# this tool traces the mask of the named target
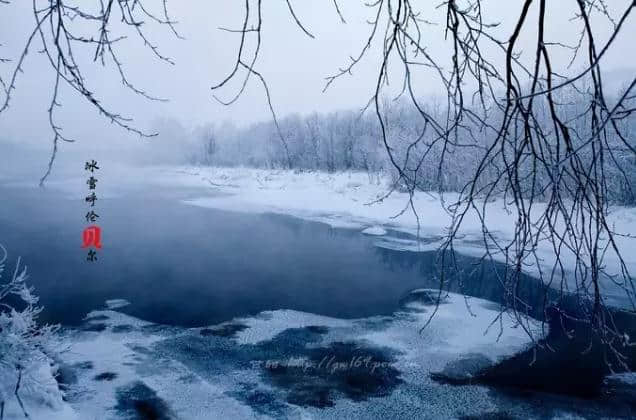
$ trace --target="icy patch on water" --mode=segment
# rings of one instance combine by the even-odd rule
[[[373,226],[367,228],[362,231],[363,234],[374,236],[382,236],[387,234],[387,232],[383,227],[379,226]]]
[[[160,412],[163,416],[151,418],[167,418],[166,409],[184,418],[205,418],[211,411],[230,418],[250,418],[251,411],[232,399],[223,395],[223,391],[212,383],[200,380],[198,375],[173,358],[164,358],[152,348],[164,339],[186,333],[188,330],[149,323],[114,311],[96,311],[89,314],[87,324],[102,324],[105,328],[100,331],[67,331],[61,340],[68,345],[68,350],[61,355],[63,363],[74,371],[74,378],[68,386],[67,398],[75,410],[81,413],[81,418],[135,418],[142,412]]]
[[[615,374],[609,377],[608,379],[616,381],[626,385],[636,386],[636,373],[634,372],[628,372],[630,373],[625,373]]]
[[[414,239],[406,239],[389,236],[383,236],[374,242],[375,246],[396,251],[421,252],[428,252],[437,250],[441,243],[441,239],[437,237]]]
[[[106,300],[105,303],[107,308],[112,310],[122,308],[127,306],[130,305],[130,302],[124,299],[109,299],[111,300]]]
[[[236,335],[236,340],[238,344],[256,344],[260,342],[272,340],[276,336],[287,329],[294,328],[302,328],[315,325],[318,325],[329,328],[344,327],[351,325],[350,321],[307,313],[291,310],[262,311],[257,317],[241,319],[240,321],[250,327]]]
[[[91,312],[82,329],[67,331],[62,339],[69,347],[62,355],[62,363],[73,372],[67,385],[67,399],[82,418],[129,418],[139,414],[138,410],[165,416],[173,414],[181,418],[205,418],[211,413],[220,418],[382,418],[454,417],[487,412],[498,404],[485,387],[474,386],[455,388],[439,384],[430,379],[429,374],[468,354],[481,354],[485,360],[492,362],[525,349],[530,341],[520,329],[510,328],[513,322],[504,316],[502,331],[487,328],[498,313],[480,299],[469,300],[473,316],[469,316],[463,296],[451,294],[445,297],[430,325],[420,334],[420,329],[435,308],[425,291],[419,291],[391,316],[347,320],[288,310],[270,311],[208,327],[190,329],[153,324],[111,310]]]

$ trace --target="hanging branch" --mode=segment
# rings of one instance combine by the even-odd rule
[[[603,61],[633,17],[636,1],[626,1],[610,10],[605,0],[568,0],[576,12],[566,28],[576,43],[569,46],[564,39],[551,39],[550,4],[545,0],[524,0],[518,7],[515,21],[503,38],[501,26],[484,15],[481,0],[448,0],[424,13],[425,6],[410,0],[374,0],[364,4],[373,16],[359,53],[326,80],[325,91],[350,74],[375,47],[382,48],[372,95],[365,109],[374,107],[379,136],[395,175],[394,188],[406,191],[410,197],[404,211],[411,211],[420,224],[414,194],[431,183],[423,174],[432,167],[441,200],[452,220],[439,254],[440,274],[439,297],[449,285],[447,268],[456,266],[455,251],[469,217],[478,219],[484,247],[482,261],[503,261],[507,268],[495,279],[504,287],[506,304],[499,317],[510,313],[533,340],[527,316],[531,307],[520,294],[525,271],[532,266],[547,288],[560,292],[557,299],[545,292],[544,313],[566,296],[575,296],[580,310],[576,321],[589,326],[590,344],[598,340],[620,361],[621,347],[630,343],[614,324],[603,292],[608,286],[619,287],[633,307],[636,290],[619,242],[622,236],[610,222],[610,198],[615,190],[634,199],[629,174],[636,158],[636,146],[628,131],[636,110],[636,76],[617,96],[606,93]],[[88,87],[74,53],[81,48],[94,48],[94,61],[114,63],[124,85],[137,94],[157,100],[129,82],[114,48],[123,37],[114,37],[117,17],[122,27],[131,29],[160,62],[173,63],[148,39],[143,18],[169,27],[178,37],[163,0],[161,14],[153,15],[141,0],[100,0],[97,14],[59,0],[33,1],[34,27],[9,79],[3,82],[5,97],[0,106],[0,114],[6,109],[29,48],[39,44],[55,76],[48,120],[54,135],[52,158],[42,183],[50,173],[59,141],[70,141],[55,122],[55,111],[59,106],[59,86],[69,87],[114,124],[140,135],[148,135],[131,126],[131,120],[105,108]],[[228,106],[236,102],[252,77],[262,85],[288,167],[293,167],[288,141],[279,123],[266,77],[258,69],[264,24],[262,0],[244,0],[241,27],[220,29],[241,38],[233,65],[226,77],[212,87],[215,99]],[[418,115],[419,125],[409,132],[403,129],[395,135],[383,99],[390,93],[388,85],[397,78],[402,83],[398,98]],[[459,156],[458,150],[468,151],[477,158],[468,182],[450,200],[446,193],[445,168]],[[516,220],[511,238],[493,232],[490,203],[497,199]],[[432,112],[421,100],[420,81],[424,76],[427,84],[437,83],[445,90],[445,103]],[[304,36],[314,37],[291,2],[286,0],[289,17]],[[449,57],[432,54],[433,33],[441,29]],[[93,36],[77,35],[71,28],[73,19],[93,27]],[[236,80],[239,88],[225,101],[216,95]],[[528,33],[535,38],[532,47],[520,49],[519,40]],[[337,1],[330,1],[341,23],[345,22]],[[554,58],[564,52],[572,55],[565,65]],[[596,34],[609,27],[609,36],[602,41]],[[608,255],[619,266],[607,269]],[[583,68],[572,71],[575,63]]]
[[[636,78],[616,97],[609,97],[604,88],[603,58],[612,48],[636,7],[636,2],[627,2],[619,15],[614,17],[603,0],[571,0],[577,12],[570,24],[578,43],[570,46],[558,39],[547,39],[549,6],[545,0],[524,0],[511,31],[505,39],[498,39],[499,26],[483,17],[481,0],[448,0],[436,8],[445,11],[445,21],[440,24],[422,16],[422,11],[411,0],[376,0],[365,5],[374,12],[369,32],[358,54],[326,80],[325,91],[341,78],[348,76],[376,44],[383,48],[370,105],[374,107],[382,142],[397,178],[394,184],[409,192],[409,202],[403,211],[411,211],[420,222],[413,196],[423,182],[419,177],[424,165],[436,165],[439,194],[452,218],[448,233],[439,253],[441,272],[439,287],[439,299],[448,286],[447,266],[455,266],[455,249],[468,216],[479,219],[485,251],[481,261],[504,261],[507,268],[497,280],[504,286],[506,306],[498,318],[509,312],[534,341],[527,317],[530,306],[519,294],[527,266],[534,266],[545,286],[577,298],[581,311],[578,321],[589,326],[590,344],[597,339],[619,359],[622,346],[628,344],[614,324],[602,290],[609,285],[620,287],[633,306],[636,289],[616,238],[620,237],[609,220],[610,189],[616,175],[631,195],[625,164],[626,158],[635,159],[636,146],[625,131],[636,110],[634,105]],[[423,129],[414,139],[397,142],[390,134],[381,101],[390,80],[388,69],[402,69],[402,89],[397,98],[406,98],[421,119]],[[262,31],[261,2],[246,0],[243,29],[233,31],[241,35],[236,64],[230,75],[213,89],[227,85],[243,66],[248,71],[237,95],[228,105],[241,95],[257,61]],[[444,168],[460,148],[471,148],[479,159],[470,179],[452,202],[447,203],[444,194]],[[428,112],[418,96],[417,76],[429,71],[446,90],[446,104],[442,116]],[[514,233],[509,239],[493,233],[488,203],[501,196],[508,211],[516,217]],[[450,61],[435,57],[429,52],[430,32],[441,27],[451,51]],[[535,34],[534,49],[522,51],[517,44],[522,33]],[[567,50],[573,55],[565,68],[556,68],[553,56]],[[612,33],[602,44],[595,34],[599,25],[609,25]],[[618,262],[619,273],[606,269],[605,260],[609,254]],[[576,60],[584,60],[583,68],[571,76],[565,75]],[[290,7],[290,18],[309,36],[297,13]],[[257,26],[250,26],[253,3],[257,6]],[[552,250],[555,258],[547,264],[541,250]],[[545,295],[544,310],[559,303]],[[577,109],[567,99],[576,95]],[[492,54],[484,51],[498,51],[502,57]],[[255,51],[248,59],[246,50]]]
[[[29,36],[14,67],[9,80],[1,83],[5,92],[4,99],[0,103],[0,116],[9,106],[16,86],[18,75],[24,72],[24,62],[31,49],[38,48],[39,52],[45,55],[54,76],[50,105],[48,109],[50,128],[53,134],[53,148],[47,169],[40,181],[41,186],[50,174],[56,157],[59,142],[73,142],[74,140],[64,136],[62,127],[55,122],[55,110],[61,107],[61,90],[63,86],[82,98],[102,116],[112,123],[127,131],[143,137],[153,137],[156,133],[147,133],[135,127],[132,123],[132,119],[121,115],[103,105],[91,89],[82,71],[83,67],[75,57],[93,50],[93,62],[99,62],[104,66],[109,64],[114,66],[124,86],[136,94],[153,101],[165,101],[165,99],[154,97],[138,87],[128,79],[122,62],[117,55],[117,43],[125,39],[125,35],[115,36],[111,35],[121,30],[131,29],[158,60],[170,64],[174,64],[170,58],[162,54],[146,35],[144,17],[160,25],[167,25],[176,36],[180,37],[174,26],[175,22],[168,17],[167,0],[162,1],[162,16],[151,12],[141,0],[130,1],[124,0],[102,0],[98,3],[99,13],[91,12],[96,4],[80,6],[65,0],[33,0],[32,5],[34,27]],[[87,30],[90,35],[83,35]]]

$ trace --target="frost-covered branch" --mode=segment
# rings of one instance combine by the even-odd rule
[[[9,399],[14,397],[25,417],[29,417],[22,398],[21,393],[25,381],[33,371],[38,369],[41,363],[48,362],[47,358],[51,353],[51,339],[56,327],[38,325],[37,318],[42,309],[37,305],[38,299],[33,293],[33,288],[26,284],[28,276],[25,268],[20,266],[19,258],[12,273],[6,282],[2,282],[1,278],[4,273],[7,256],[6,250],[0,245],[0,250],[3,254],[0,260],[0,420],[3,418]],[[30,390],[37,393],[37,390]]]
[[[40,182],[41,186],[51,172],[59,142],[71,142],[75,140],[63,135],[63,130],[56,119],[56,110],[61,107],[61,93],[63,87],[83,99],[105,119],[125,130],[143,137],[155,136],[141,130],[134,125],[132,119],[123,115],[103,104],[90,85],[84,70],[91,60],[104,66],[110,65],[120,77],[122,85],[136,94],[149,100],[162,101],[166,100],[151,95],[130,80],[117,50],[118,45],[131,33],[160,61],[170,64],[175,64],[151,41],[147,32],[148,22],[169,27],[174,34],[179,37],[167,8],[167,0],[160,2],[160,7],[147,5],[145,1],[112,0],[89,2],[77,2],[62,0],[32,0],[33,26],[7,81],[1,81],[5,95],[0,100],[0,116],[10,105],[18,78],[24,71],[25,59],[32,50],[37,50],[44,55],[53,77],[48,110],[50,128],[53,135],[53,148],[47,169]]]
[[[524,0],[517,8],[517,17],[504,29],[495,21],[482,0],[451,0],[432,5],[410,0],[379,0],[366,3],[373,16],[359,53],[352,56],[350,62],[328,78],[326,88],[332,88],[336,81],[348,77],[376,45],[382,50],[382,58],[376,61],[375,91],[368,105],[374,110],[386,156],[401,185],[412,196],[421,186],[422,167],[432,154],[438,158],[432,165],[440,194],[446,176],[445,169],[463,148],[471,148],[477,162],[456,199],[445,203],[453,219],[440,253],[440,267],[453,266],[456,243],[467,218],[476,217],[481,221],[485,260],[505,260],[509,268],[500,280],[505,285],[507,305],[523,327],[527,304],[517,295],[525,266],[536,266],[542,281],[565,294],[577,296],[582,311],[580,322],[587,324],[591,344],[598,339],[613,353],[622,339],[606,309],[604,282],[620,287],[634,306],[635,287],[618,240],[620,236],[608,220],[611,189],[619,182],[631,196],[631,165],[636,156],[636,145],[629,131],[636,112],[634,104],[636,77],[616,96],[609,95],[604,81],[609,77],[602,64],[608,52],[617,50],[617,39],[632,19],[636,1],[624,1],[610,7],[602,0],[572,0],[574,15],[565,29],[579,42],[569,46],[566,39],[552,39],[556,24],[545,18],[555,10],[547,0]],[[225,86],[231,79],[244,78],[232,102],[242,93],[250,72],[239,72],[241,65],[249,70],[258,65],[264,24],[260,18],[264,2],[246,0],[240,44],[234,69],[215,89]],[[418,117],[420,130],[406,138],[393,135],[383,104],[384,97],[391,94],[389,81],[402,87],[397,96],[406,100]],[[518,216],[513,238],[498,237],[488,216],[491,201],[502,197],[509,211]],[[434,113],[421,102],[420,80],[440,85],[446,93],[440,112]],[[556,257],[546,268],[540,250],[550,248]],[[530,48],[520,48],[520,38],[529,35],[534,41]],[[290,19],[307,35],[298,13],[290,13]],[[444,43],[444,54],[433,55],[433,42]],[[606,268],[606,256],[610,255],[617,261],[611,271]],[[557,59],[565,51],[572,55],[569,64]],[[440,276],[440,293],[448,285],[445,275]],[[609,37],[601,39],[599,33],[608,27]],[[559,303],[544,299],[545,309]],[[257,26],[248,25],[252,17],[259,17]],[[575,72],[570,68],[575,62],[583,67]],[[567,99],[576,96],[575,107]],[[417,208],[411,205],[410,210],[417,214]]]

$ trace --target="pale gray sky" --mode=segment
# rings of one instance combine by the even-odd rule
[[[213,100],[210,86],[221,79],[232,68],[240,35],[219,31],[219,26],[239,28],[242,20],[243,1],[195,0],[171,0],[169,5],[173,18],[180,23],[176,26],[186,40],[177,40],[167,28],[155,26],[147,29],[150,38],[159,46],[161,51],[175,60],[175,66],[156,61],[135,35],[121,42],[119,51],[131,81],[151,94],[170,99],[169,103],[153,103],[139,97],[122,87],[114,67],[86,66],[87,84],[95,90],[106,106],[134,119],[138,126],[145,127],[158,117],[175,118],[187,127],[230,120],[239,125],[269,118],[264,92],[258,83],[251,81],[243,97],[229,109]],[[362,0],[340,0],[340,6],[348,24],[341,24],[331,0],[296,0],[292,2],[301,21],[317,38],[309,39],[292,22],[285,1],[264,1],[263,47],[257,67],[268,80],[277,112],[282,116],[291,113],[325,112],[347,108],[360,108],[366,103],[373,91],[379,63],[380,45],[376,44],[366,61],[358,67],[352,77],[340,80],[326,93],[322,93],[324,78],[348,63],[350,55],[357,55],[370,29],[366,21],[373,16]],[[0,138],[50,147],[50,136],[46,110],[50,101],[52,73],[43,57],[33,49],[25,64],[25,73],[20,75],[10,110],[0,116]],[[63,108],[59,110],[59,119],[67,134],[85,145],[114,144],[139,140],[99,118],[85,102],[65,90],[62,95]],[[10,5],[0,5],[0,57],[16,59],[33,25],[30,1],[14,0]],[[626,79],[632,76],[636,63],[633,53],[633,42],[636,38],[636,25],[633,15],[616,44],[620,46],[604,59],[603,67]],[[574,0],[553,0],[548,3],[550,8],[548,37],[573,43],[577,28],[572,22]],[[502,23],[501,31],[506,32],[519,14],[522,0],[485,0],[485,14]],[[439,29],[432,27],[425,35],[432,54],[444,57],[451,48]],[[440,91],[438,81],[422,75],[418,85],[422,96]],[[426,19],[444,23],[445,12],[432,4],[426,13]],[[610,4],[616,14],[632,0],[611,0]],[[529,32],[520,43],[531,48],[535,35]],[[0,73],[6,79],[11,69],[11,63],[0,66]],[[229,98],[235,91],[227,90],[224,97]],[[564,50],[563,60],[570,59]],[[601,38],[609,32],[599,31]]]

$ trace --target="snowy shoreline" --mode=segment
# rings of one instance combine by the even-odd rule
[[[429,327],[421,334],[418,329],[430,316],[431,303],[419,300],[416,293],[413,298],[392,315],[357,319],[340,319],[289,310],[266,311],[252,317],[239,318],[217,325],[199,328],[182,328],[154,324],[111,310],[97,310],[89,314],[81,329],[66,329],[58,339],[65,348],[58,360],[65,400],[63,404],[50,408],[49,418],[135,418],[135,401],[149,405],[151,411],[164,416],[172,412],[180,418],[207,418],[208,413],[233,418],[356,418],[365,413],[375,413],[372,418],[403,413],[399,418],[415,418],[426,415],[443,417],[484,412],[497,405],[498,396],[490,396],[487,388],[478,386],[467,389],[437,384],[427,375],[466,358],[465,375],[528,348],[531,342],[512,317],[504,316],[502,326],[488,327],[497,312],[486,300],[471,298],[474,315],[466,318],[464,296],[449,293]],[[440,394],[435,400],[428,400],[423,388],[429,388]],[[19,418],[13,401],[8,419]],[[39,408],[35,402],[28,401],[27,409]],[[446,404],[449,397],[461,405]],[[534,322],[533,328],[540,331],[540,322]],[[469,362],[479,357],[478,365]],[[361,379],[367,384],[359,389]],[[288,364],[280,371],[280,363]]]
[[[357,230],[374,237],[377,246],[402,251],[426,252],[438,249],[452,219],[436,193],[416,192],[412,198],[417,217],[409,207],[409,197],[407,193],[392,191],[389,178],[360,172],[300,172],[276,169],[260,169],[243,167],[149,166],[133,168],[112,163],[103,167],[101,194],[105,200],[129,192],[142,192],[149,188],[168,188],[187,193],[181,201],[185,204],[234,212],[255,213],[275,213],[328,224],[332,227]],[[636,237],[636,207],[611,207],[609,222],[622,235],[614,238],[618,247],[622,249],[625,266],[631,273],[636,272],[636,252],[630,252]],[[473,212],[468,212],[454,244],[454,249],[461,254],[478,258],[484,255],[484,242],[480,218]],[[491,235],[503,241],[511,239],[514,235],[516,216],[505,208],[504,202],[500,199],[487,203],[487,224]],[[539,272],[549,273],[555,262],[555,252],[549,243],[543,241],[538,243],[537,253],[541,267],[534,261],[521,267],[526,274],[539,278]],[[74,177],[68,174],[50,180],[46,187],[57,190],[74,199],[83,194],[85,181],[82,177]],[[626,296],[623,287],[608,279],[602,279],[601,284],[607,303],[612,306],[633,309],[632,304]],[[621,276],[621,262],[611,250],[604,255],[604,268],[609,273]],[[563,248],[561,255],[565,275],[571,279],[575,258],[572,253]],[[444,193],[445,202],[450,203],[457,198],[457,193]],[[20,181],[6,184],[21,187],[37,185]],[[505,263],[505,256],[494,252],[493,257],[496,261]],[[540,212],[544,204],[534,203],[535,212]]]
[[[53,392],[53,399],[59,403],[46,418],[117,418],[133,415],[136,402],[152,405],[152,410],[172,410],[191,419],[212,412],[243,418],[275,418],[283,415],[295,418],[337,418],[373,413],[377,418],[400,411],[404,418],[423,416],[455,417],[459,415],[483,415],[504,409],[512,413],[524,413],[581,414],[557,404],[547,408],[533,402],[501,394],[483,385],[456,387],[434,382],[428,374],[462,366],[471,374],[488,365],[527,349],[533,342],[506,313],[501,337],[499,326],[488,327],[499,312],[490,302],[470,297],[471,317],[462,296],[450,294],[424,335],[417,333],[429,317],[431,308],[417,303],[396,309],[394,315],[347,320],[282,309],[203,328],[190,329],[153,324],[114,311],[130,303],[116,298],[105,303],[108,309],[90,313],[83,328],[67,330],[60,338],[60,345],[66,347],[59,359],[65,402],[60,392]],[[390,186],[384,181],[370,180],[365,173],[306,173],[238,168],[153,167],[122,171],[105,176],[104,198],[157,186],[186,192],[181,201],[187,205],[251,213],[278,213],[358,231],[372,238],[377,246],[407,251],[435,250],[450,219],[435,196],[423,193],[414,196],[420,219],[419,241],[417,221],[413,213],[403,211],[408,195],[396,192],[378,202]],[[321,371],[322,361],[336,355],[336,363],[348,363],[362,356],[375,360],[381,369],[366,372],[373,384],[370,393],[361,397],[347,385],[351,367]],[[481,252],[479,223],[469,220],[460,238],[458,250],[471,256]],[[498,202],[491,205],[501,227],[496,233],[504,238],[510,234],[511,218]],[[76,180],[52,182],[51,187],[65,192],[74,200],[84,187]],[[614,216],[630,234],[636,219],[635,209],[617,209]],[[267,363],[285,364],[285,368],[295,373],[279,376]],[[14,401],[10,399],[6,419],[21,418]],[[37,401],[27,401],[27,408],[34,413],[46,408]],[[602,402],[590,401],[583,406],[602,412]],[[323,389],[325,380],[333,388]],[[51,383],[52,377],[47,373],[44,378]],[[629,374],[623,382],[634,379]]]
[[[377,246],[406,251],[432,251],[437,250],[451,221],[451,217],[435,193],[416,192],[412,199],[417,215],[409,207],[409,195],[395,190],[388,195],[391,187],[388,179],[357,172],[326,173],[322,172],[301,172],[247,168],[185,167],[157,167],[152,170],[160,173],[155,182],[161,185],[201,188],[206,187],[216,192],[216,197],[205,193],[200,197],[182,200],[185,204],[230,211],[254,213],[277,213],[328,224],[333,227],[359,230],[363,233],[375,235]],[[627,252],[633,244],[632,237],[636,237],[636,208],[613,207],[609,218],[616,231],[625,236],[614,238],[622,252],[628,270],[636,273],[636,253]],[[485,249],[480,218],[470,211],[465,218],[455,242],[455,251],[469,256],[482,257]],[[491,234],[505,242],[514,236],[516,216],[506,209],[501,199],[488,204],[487,224]],[[525,273],[539,278],[540,272],[549,273],[555,261],[555,254],[549,243],[539,242],[537,252],[541,266],[534,264],[523,266]],[[607,279],[601,284],[607,303],[616,307],[633,308],[622,287]],[[604,255],[606,270],[612,274],[621,274],[620,260],[610,251]],[[571,277],[574,264],[574,255],[562,250],[565,273]],[[457,198],[457,193],[445,193],[444,199],[447,204]],[[504,255],[493,253],[494,260],[505,263]],[[535,204],[535,211],[541,211],[543,204]],[[388,231],[393,231],[398,235],[390,235]]]

